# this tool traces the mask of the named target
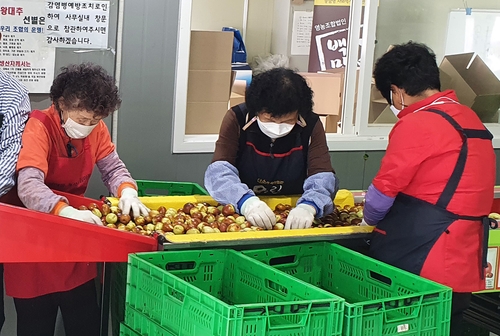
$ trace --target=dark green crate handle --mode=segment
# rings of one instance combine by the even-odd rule
[[[165,266],[165,270],[168,271],[175,271],[188,270],[192,270],[196,268],[196,262],[194,261],[185,261],[181,262],[171,262],[166,264]]]
[[[403,299],[389,300],[375,304],[365,305],[364,309],[370,310],[374,309],[385,312],[384,317],[385,324],[386,323],[403,322],[409,319],[417,318],[420,314],[422,303],[424,296],[422,295],[416,295],[416,296],[408,298]],[[409,315],[405,315],[400,318],[401,314],[397,314],[399,317],[391,317],[391,313],[392,313],[400,309],[408,308],[413,307],[413,312]],[[439,294],[433,295],[434,296],[439,297]]]
[[[266,316],[267,320],[267,326],[268,330],[274,330],[294,328],[298,327],[302,328],[306,326],[311,309],[313,306],[313,304],[291,304],[289,305],[282,305],[270,306],[259,308],[252,308],[244,309],[244,313],[260,313],[259,316]],[[279,323],[275,324],[273,322],[274,318],[279,316],[281,317],[285,315],[292,316],[300,316],[300,320],[295,323],[291,322],[287,323],[284,323],[282,318],[279,319]],[[327,307],[330,307],[330,304],[326,304]],[[323,303],[321,306],[325,306]]]
[[[185,295],[171,287],[172,286],[166,286],[168,287],[168,291],[167,294],[174,299],[182,303],[184,302]]]
[[[369,276],[371,279],[376,281],[389,287],[393,286],[392,285],[392,279],[381,274],[375,271],[369,270],[368,272]]]
[[[405,299],[405,303],[400,306],[392,304],[395,302],[384,302],[384,309],[386,313],[384,315],[384,319],[386,323],[402,322],[407,321],[410,319],[418,318],[422,307],[422,296],[413,298]],[[405,315],[402,317],[391,317],[391,311],[395,311],[400,309],[409,307],[414,307],[413,312],[409,315]]]
[[[291,265],[295,264],[297,259],[297,255],[287,255],[289,256],[284,256],[272,258],[269,260],[268,265],[273,266],[281,266],[290,264]]]
[[[280,284],[267,278],[265,278],[264,281],[266,288],[274,292],[283,296],[286,296],[288,293],[288,288],[283,285]]]
[[[298,313],[304,309],[308,309],[308,311],[313,308],[330,308],[331,304],[329,303],[314,303],[310,305],[304,304],[296,304],[288,305],[290,308],[290,313]],[[244,311],[246,313],[260,313],[260,315],[264,315],[267,311],[265,306],[260,308],[245,308]],[[287,306],[281,305],[275,306],[268,306],[267,309],[279,314],[284,314],[285,308]]]

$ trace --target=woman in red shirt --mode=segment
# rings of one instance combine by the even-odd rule
[[[491,210],[495,180],[495,155],[492,144],[492,136],[474,111],[460,103],[452,90],[440,92],[440,78],[435,56],[426,46],[410,42],[393,48],[377,61],[374,72],[377,88],[387,100],[399,120],[391,131],[388,147],[380,168],[367,193],[364,213],[366,224],[376,225],[370,247],[372,257],[453,288],[451,335],[460,335],[462,314],[469,304],[472,292],[484,289],[484,269],[486,265],[486,252],[490,222],[487,216]]]

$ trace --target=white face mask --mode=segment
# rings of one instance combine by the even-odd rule
[[[266,135],[272,139],[275,139],[280,138],[285,136],[291,132],[295,125],[284,123],[280,123],[280,124],[272,122],[262,122],[258,117],[257,119],[258,125],[261,131]]]
[[[394,105],[392,91],[390,91],[390,97],[391,103],[390,108],[391,110],[395,115],[397,117],[401,111],[401,110],[396,108]],[[401,97],[401,103],[404,108],[404,100],[402,95]]]
[[[87,137],[97,125],[98,124],[90,126],[82,125],[74,121],[68,116],[68,118],[64,124],[62,126],[65,130],[68,136],[73,139],[82,139]]]

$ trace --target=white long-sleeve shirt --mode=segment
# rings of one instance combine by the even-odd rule
[[[20,151],[22,134],[31,110],[27,87],[22,84],[8,74],[0,70],[0,167],[0,197],[6,194],[15,184],[15,172],[18,155]]]

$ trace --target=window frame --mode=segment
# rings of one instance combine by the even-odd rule
[[[374,60],[376,28],[379,0],[352,0],[351,2],[348,50],[348,64],[345,74],[342,119],[342,133],[327,133],[326,137],[329,151],[349,151],[386,150],[388,142],[388,135],[394,124],[368,124],[371,94],[371,83]],[[200,135],[185,135],[187,98],[190,46],[192,0],[179,0],[179,11],[177,51],[174,95],[172,133],[172,153],[213,153],[218,134]],[[494,136],[500,136],[500,124],[484,124]],[[500,138],[494,137],[493,142],[494,148],[500,148]],[[349,66],[349,64],[358,64],[357,57],[361,45],[361,56],[358,67]],[[356,88],[356,75],[359,67],[359,84]],[[361,20],[364,5],[365,13],[362,24]],[[361,27],[365,28],[360,38],[359,32]],[[356,90],[358,91],[355,105]]]

